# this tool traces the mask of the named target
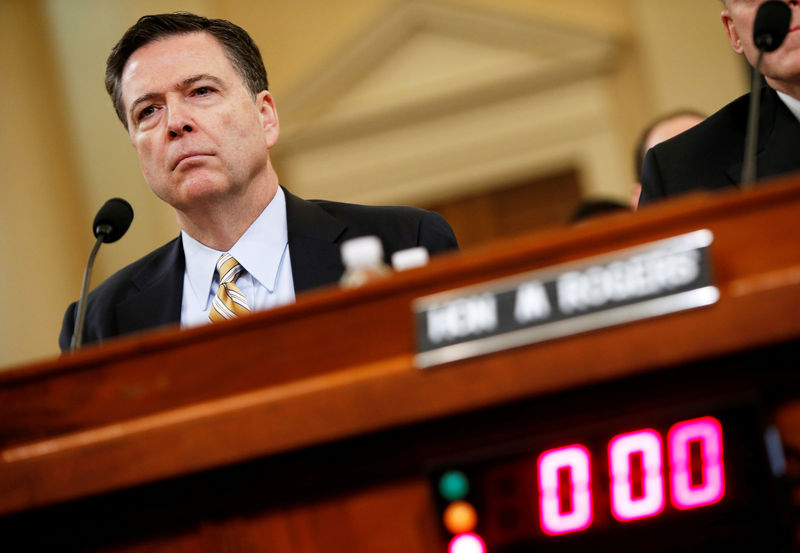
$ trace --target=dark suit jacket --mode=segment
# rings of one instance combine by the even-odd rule
[[[416,246],[425,246],[431,254],[458,248],[456,238],[448,223],[439,214],[412,207],[376,207],[317,200],[305,201],[285,190],[286,200],[288,239],[295,293],[338,282],[344,271],[340,256],[340,244],[345,240],[362,235],[378,235],[382,240],[387,262],[393,252]],[[181,241],[178,237],[111,276],[89,294],[83,342],[88,343],[159,326],[180,323],[185,261]],[[61,350],[68,351],[74,327],[76,302],[67,308],[59,339]]]
[[[652,148],[647,154],[643,165],[641,205],[700,189],[718,189],[738,185],[742,169],[749,102],[749,94],[737,99],[696,126],[681,134]],[[761,93],[757,156],[757,178],[761,179],[800,170],[800,123],[772,89],[764,86]]]

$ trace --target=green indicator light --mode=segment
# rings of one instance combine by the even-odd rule
[[[457,501],[465,498],[469,490],[469,483],[467,477],[460,471],[453,470],[443,474],[439,482],[439,492],[447,501]]]

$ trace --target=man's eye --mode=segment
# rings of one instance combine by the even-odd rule
[[[153,106],[148,106],[139,112],[138,117],[139,120],[143,120],[151,115],[155,112],[155,107]]]
[[[197,87],[199,88],[195,89],[194,94],[198,96],[202,96],[210,94],[213,90],[209,87]]]

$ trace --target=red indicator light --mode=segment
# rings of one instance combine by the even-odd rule
[[[538,461],[540,522],[542,530],[550,536],[583,530],[591,525],[593,518],[589,451],[581,445],[578,444],[546,451],[540,455]]]
[[[451,541],[448,549],[449,553],[486,553],[486,547],[481,537],[473,533],[466,533],[455,536]]]
[[[611,502],[612,514],[617,520],[625,521],[653,516],[661,512],[665,504],[662,465],[662,453],[661,436],[651,428],[616,436],[608,443],[609,459]]]
[[[669,431],[668,436],[671,476],[671,497],[673,505],[679,509],[689,509],[716,503],[724,496],[725,488],[721,423],[714,418],[707,416],[675,424]],[[692,460],[698,466],[699,478],[692,478]],[[692,452],[695,451],[699,459],[693,459]],[[699,447],[692,446],[699,443]]]

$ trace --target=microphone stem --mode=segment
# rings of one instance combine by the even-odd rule
[[[752,74],[750,101],[744,157],[744,163],[741,175],[741,185],[742,189],[747,189],[751,188],[756,178],[756,154],[760,106],[761,78],[761,74],[760,69],[764,53],[763,51],[759,51],[757,62]]]
[[[88,259],[87,265],[84,272],[79,303],[77,308],[76,323],[71,342],[70,351],[74,351],[82,346],[83,336],[83,330],[87,306],[87,295],[94,261],[100,247],[106,237],[106,233],[99,232],[96,241]]]

